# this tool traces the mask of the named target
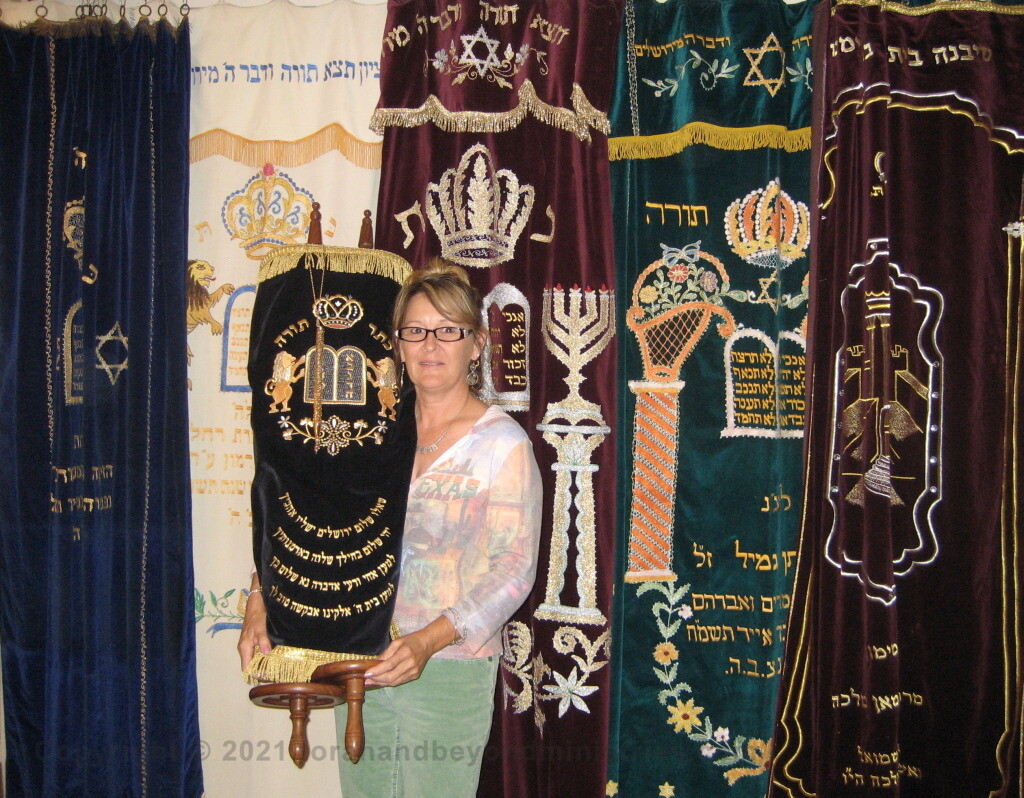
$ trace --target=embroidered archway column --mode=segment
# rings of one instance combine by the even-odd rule
[[[402,255],[416,267],[438,254],[463,266],[486,298],[492,347],[483,372],[487,399],[511,412],[532,437],[545,482],[544,531],[537,582],[532,596],[507,628],[496,716],[480,789],[484,795],[602,795],[607,727],[609,619],[614,517],[615,321],[606,134],[615,43],[621,2],[521,3],[515,6],[419,1],[390,5],[382,61],[382,99],[373,121],[385,135],[376,246]]]

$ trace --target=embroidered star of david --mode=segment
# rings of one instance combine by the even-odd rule
[[[771,96],[775,96],[784,83],[784,77],[785,53],[773,32],[765,40],[760,48],[742,48],[751,64],[751,68],[744,79],[743,85],[750,86],[764,86]],[[762,71],[762,60],[770,53],[779,53],[778,69],[780,76],[768,78]],[[771,59],[765,66],[769,66],[775,59]]]
[[[128,339],[121,331],[119,322],[116,322],[107,334],[97,337],[96,356],[96,368],[105,371],[112,385],[116,384],[121,372],[128,368]],[[104,345],[114,345],[120,343],[124,349],[123,360],[119,363],[109,363],[105,357],[103,351]],[[114,354],[108,351],[107,356]]]
[[[769,304],[777,314],[779,301],[768,293],[770,287],[776,282],[778,273],[777,269],[772,276],[764,278],[758,278],[761,288],[761,293],[757,299],[757,303]]]
[[[484,77],[492,68],[499,67],[501,63],[497,56],[498,41],[489,37],[482,24],[476,33],[469,35],[460,35],[464,47],[464,51],[458,63],[472,65],[475,69],[479,77]],[[477,44],[483,45],[487,51],[486,57],[482,59],[475,54]]]

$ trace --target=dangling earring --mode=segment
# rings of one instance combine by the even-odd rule
[[[398,386],[399,395],[401,395],[404,385],[406,369],[403,361],[400,367]]]
[[[470,387],[476,387],[480,381],[479,371],[480,363],[479,359],[473,359],[469,365],[469,371],[467,377],[467,382]]]

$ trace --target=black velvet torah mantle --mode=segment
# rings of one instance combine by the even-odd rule
[[[401,401],[389,319],[396,293],[410,268],[401,257],[377,250],[303,245],[279,248],[262,261],[252,320],[248,369],[251,388],[255,467],[252,494],[254,556],[268,613],[268,634],[273,644],[355,656],[380,654],[388,644],[398,577],[402,530],[415,446],[415,431],[411,397]]]

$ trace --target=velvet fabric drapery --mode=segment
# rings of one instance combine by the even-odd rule
[[[799,526],[808,253],[811,241],[808,205],[811,91],[810,38],[813,2],[669,0],[665,3],[628,1],[611,122],[612,183],[621,338],[618,554],[608,795],[763,796]]]
[[[965,3],[920,6],[845,2],[821,11],[815,27],[821,106],[815,111],[817,247],[812,267],[806,503],[769,793],[772,797],[881,795],[938,797],[1021,796],[1021,658],[1020,445],[1024,105],[1019,77],[1024,66],[1024,18],[1019,7]]]
[[[0,232],[0,337],[4,347],[3,496],[0,500],[0,613],[9,794],[59,796],[199,796],[202,790],[196,705],[186,402],[184,284],[188,160],[189,42],[187,29],[146,22],[135,28],[93,20],[1,30],[0,67],[0,181],[9,195]]]
[[[483,767],[480,795],[600,795],[604,792],[609,632],[614,516],[615,329],[607,140],[613,57],[622,6],[621,0],[547,0],[509,5],[416,0],[390,3],[381,68],[381,101],[373,121],[385,134],[376,246],[403,255],[416,269],[438,254],[464,266],[485,298],[492,344],[481,368],[485,398],[509,411],[531,437],[544,480],[544,526],[537,580],[532,596],[507,627],[494,727]]]

